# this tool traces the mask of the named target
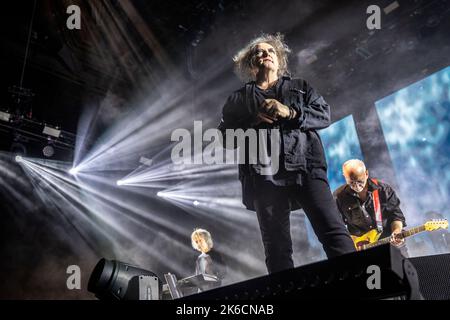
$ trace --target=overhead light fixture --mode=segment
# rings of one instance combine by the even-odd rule
[[[45,157],[49,158],[53,157],[54,153],[55,155],[55,150],[53,146],[49,144],[47,145],[43,148],[42,152]]]
[[[45,125],[43,130],[43,134],[57,138],[59,138],[61,134],[61,130],[57,128],[53,128],[49,126]]]
[[[119,186],[121,186],[125,184],[126,183],[122,180],[119,180],[115,183]]]
[[[97,264],[91,274],[88,284],[88,291],[94,293],[97,298],[101,300],[159,300],[162,292],[162,283],[158,277],[152,272],[129,264],[114,260],[109,260],[102,258]]]
[[[0,111],[0,120],[5,122],[9,122],[11,118],[11,114],[7,112]]]
[[[23,144],[19,142],[15,142],[13,143],[12,144],[10,150],[11,153],[16,156],[26,156],[27,154],[27,149],[24,144]]]
[[[153,162],[153,160],[145,157],[141,157],[139,161],[140,163],[149,167],[152,166]]]

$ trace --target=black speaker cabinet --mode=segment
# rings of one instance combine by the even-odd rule
[[[438,255],[410,258],[409,260],[414,266],[417,272],[419,283],[419,287],[423,297],[428,300],[450,300],[450,254],[442,254]]]

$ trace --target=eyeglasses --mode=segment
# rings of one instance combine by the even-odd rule
[[[361,187],[365,186],[366,182],[366,180],[364,179],[350,179],[348,176],[347,178],[344,174],[344,177],[346,181],[347,184],[351,186],[357,186]]]
[[[365,184],[365,181],[363,180],[354,180],[346,179],[346,182],[349,184]]]

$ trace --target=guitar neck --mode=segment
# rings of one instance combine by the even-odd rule
[[[402,237],[405,238],[416,234],[422,232],[426,231],[425,225],[423,225],[410,229],[411,230],[402,231]]]
[[[423,226],[416,227],[409,230],[404,231],[403,230],[401,234],[403,238],[406,238],[413,235],[426,231],[425,226],[426,225],[421,225]],[[365,245],[364,247],[365,249],[370,248],[384,244],[386,244],[390,242],[390,237],[386,237],[386,238],[381,239],[376,242],[369,244]]]

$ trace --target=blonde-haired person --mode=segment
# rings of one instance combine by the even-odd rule
[[[213,241],[210,232],[204,229],[198,228],[196,229],[195,229],[191,235],[191,239],[192,247],[196,250],[206,254],[207,253],[213,248]]]
[[[196,228],[191,235],[191,241],[192,247],[196,250],[200,252],[196,262],[196,267],[195,274],[208,274],[216,276],[220,280],[216,285],[220,285],[225,275],[225,268],[222,257],[217,251],[213,250],[214,243],[211,235],[209,231],[200,228]]]
[[[288,68],[288,55],[290,50],[281,34],[264,34],[253,39],[236,54],[234,60],[236,73],[246,83],[243,87],[233,92],[228,98],[222,110],[222,117],[219,127],[224,137],[224,146],[228,147],[226,139],[227,129],[254,129],[258,131],[257,137],[268,132],[270,136],[275,129],[281,135],[279,166],[273,175],[266,175],[266,168],[263,164],[247,162],[239,165],[239,178],[242,184],[243,204],[250,210],[256,211],[266,256],[266,265],[269,273],[294,267],[292,256],[292,243],[290,233],[290,212],[303,207],[328,257],[338,256],[355,250],[352,241],[336,207],[327,179],[327,166],[322,143],[317,131],[330,125],[330,107],[319,93],[305,80],[290,78]],[[258,147],[270,151],[268,141],[273,139],[269,138],[258,141],[267,145]],[[247,140],[245,159],[256,159],[249,152]]]

